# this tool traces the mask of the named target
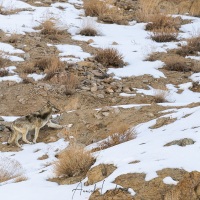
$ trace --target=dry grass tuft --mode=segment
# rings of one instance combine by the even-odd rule
[[[200,36],[198,35],[199,36],[195,36],[187,40],[187,45],[182,46],[180,49],[178,49],[176,53],[182,56],[193,55],[198,54],[196,53],[200,52]]]
[[[6,56],[4,52],[0,50],[0,68],[6,67],[6,65],[7,65],[9,61],[6,57]]]
[[[168,42],[175,41],[177,40],[178,32],[176,29],[172,28],[162,28],[160,29],[156,29],[152,30],[152,32],[150,34],[151,39],[157,42]]]
[[[171,71],[188,72],[193,70],[193,64],[192,62],[188,62],[188,60],[182,57],[177,55],[173,55],[168,57],[164,60],[165,64],[165,69]]]
[[[3,0],[0,5],[0,14],[3,15],[9,15],[16,14],[23,10],[24,9],[20,9],[18,8],[19,9],[13,8],[13,6],[12,5],[8,6],[10,7],[5,9],[3,5]]]
[[[112,5],[113,6],[106,5],[106,2],[105,2],[98,0],[90,1],[92,0],[84,0],[84,5],[85,15],[87,16],[98,17],[98,19],[104,22],[109,23],[126,24],[127,24],[127,21],[125,15],[124,17],[123,11],[116,7]]]
[[[95,162],[95,158],[93,157],[89,151],[87,151],[83,148],[77,145],[73,145],[66,149],[67,150],[62,151],[58,158],[58,160],[55,164],[54,169],[56,176],[61,177],[72,177],[77,176],[82,174],[86,174],[87,172],[94,163]]]
[[[154,102],[157,103],[161,103],[168,102],[167,97],[169,97],[169,95],[170,95],[168,90],[155,89],[154,92]]]
[[[60,61],[59,57],[54,55],[48,55],[48,56],[41,58],[36,61],[34,65],[34,68],[38,68],[41,71],[45,72],[46,70],[53,71],[60,71],[60,69],[64,67],[64,63]]]
[[[28,180],[28,178],[27,177],[22,175],[23,176],[16,177],[14,180],[15,184],[16,183]]]
[[[92,1],[90,0],[84,0],[84,4],[83,6],[85,11],[85,15],[88,16],[96,17],[100,16],[108,10],[108,8],[105,4],[105,2],[97,0]]]
[[[117,7],[110,7],[108,10],[98,17],[99,19],[100,20],[106,23],[114,23],[122,25],[127,25],[128,23],[128,22],[125,16],[124,15],[123,11],[118,9]]]
[[[88,18],[83,22],[82,28],[81,26],[79,34],[80,33],[81,35],[90,36],[94,36],[98,35],[98,31],[97,29],[94,21]]]
[[[62,85],[64,85],[65,89],[64,93],[67,95],[70,95],[74,94],[80,83],[79,77],[76,75],[72,73],[63,73],[61,74],[56,77],[56,83],[58,83]]]
[[[22,83],[27,84],[31,83],[32,85],[34,83],[34,79],[29,77],[27,77],[27,74],[23,74],[23,72],[20,76],[22,79]]]
[[[100,63],[106,67],[110,67],[110,66],[118,68],[116,67],[123,67],[124,65],[123,56],[117,49],[111,48],[106,48],[104,49],[99,49],[95,57],[95,60]]]
[[[1,71],[0,69],[0,77],[3,77],[8,75],[10,73],[6,70],[2,69]]]
[[[23,175],[22,173],[23,173],[22,167],[18,161],[10,159],[11,158],[0,158],[0,183],[7,181],[11,179],[13,179]]]
[[[4,38],[4,42],[11,43],[17,43],[15,42],[19,41],[20,35],[15,33],[14,33],[9,36],[5,36]]]
[[[46,37],[52,40],[60,40],[63,34],[64,35],[68,33],[63,29],[62,29],[57,26],[58,22],[58,20],[54,18],[49,18],[47,19],[41,23],[39,27],[35,27],[37,28],[41,28],[42,30],[41,29],[41,34],[42,34]]]
[[[116,125],[113,129],[112,131],[111,129],[110,135],[107,140],[103,141],[100,145],[100,149],[105,149],[122,143],[126,142],[135,138],[136,136],[136,132],[134,130],[130,129],[128,125],[126,124],[122,124],[120,125]]]
[[[180,17],[176,17],[176,18],[162,14],[158,13],[160,14],[156,14],[152,15],[151,19],[150,20],[151,22],[146,25],[146,30],[155,30],[164,29],[162,28],[167,29],[174,29],[178,30],[180,27],[181,23],[181,19]]]
[[[154,14],[158,14],[159,12],[155,9],[158,4],[159,0],[148,0],[150,1],[143,0],[139,0],[139,9],[137,9],[136,14],[136,20],[139,22],[150,22],[152,17]]]
[[[42,28],[41,33],[42,34],[46,35],[57,34],[56,22],[52,20],[49,19],[41,23]]]

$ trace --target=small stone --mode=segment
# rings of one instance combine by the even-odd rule
[[[118,45],[118,43],[114,41],[112,44],[113,45]]]
[[[150,82],[146,79],[142,80],[143,83],[147,83]]]
[[[104,92],[109,93],[114,93],[113,89],[110,88],[106,88],[106,91]]]
[[[101,120],[103,118],[101,114],[99,113],[95,113],[94,116],[96,118],[99,120]]]
[[[108,106],[106,106],[102,108],[101,111],[101,112],[105,112],[113,110],[112,109],[112,108]]]
[[[120,113],[120,109],[118,108],[114,108],[113,110],[115,114],[119,114]]]
[[[83,90],[90,91],[90,88],[85,86],[82,86],[81,89]]]
[[[97,94],[97,97],[101,99],[104,99],[105,98],[103,94]]]
[[[125,87],[121,90],[126,93],[130,93],[132,91],[127,87]]]
[[[108,112],[102,112],[102,115],[106,117],[109,116],[110,113]]]
[[[29,53],[25,53],[23,56],[25,60],[29,60],[30,58],[30,54]]]
[[[3,125],[0,125],[0,131],[3,131],[5,128]]]
[[[91,92],[96,92],[98,90],[97,85],[93,85],[95,86],[91,87]]]
[[[1,117],[0,116],[0,121],[4,121],[5,120]]]
[[[94,40],[90,39],[86,42],[89,44],[94,43]]]

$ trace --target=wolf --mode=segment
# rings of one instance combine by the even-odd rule
[[[21,146],[18,141],[19,141],[20,137],[25,143],[30,144],[36,143],[39,133],[40,129],[47,124],[49,127],[56,128],[63,128],[63,126],[56,124],[52,123],[50,119],[53,113],[57,113],[61,111],[53,105],[49,100],[40,110],[25,116],[19,118],[14,121],[9,129],[11,132],[10,136],[7,143],[8,145],[12,143],[13,142],[15,142],[16,145],[21,148]],[[35,132],[33,142],[28,141],[27,139],[27,135],[30,130],[35,130]]]

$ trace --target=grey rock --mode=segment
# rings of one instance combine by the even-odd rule
[[[5,127],[6,126],[0,125],[0,131],[4,131]]]
[[[101,99],[105,98],[103,94],[97,94],[97,97]]]
[[[183,147],[187,145],[191,145],[195,143],[195,141],[189,138],[183,138],[185,139],[175,140],[164,145],[165,146],[170,146],[175,145],[182,146]]]
[[[1,117],[0,116],[0,121],[4,121],[5,120]]]

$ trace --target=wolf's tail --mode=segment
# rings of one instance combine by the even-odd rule
[[[12,144],[11,143],[11,140],[13,132],[13,129],[9,126],[5,125],[6,128],[10,131],[9,138],[7,144],[8,145]]]

